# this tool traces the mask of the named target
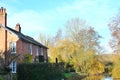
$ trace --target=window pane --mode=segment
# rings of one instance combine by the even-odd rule
[[[16,43],[15,42],[11,42],[10,44],[10,48],[12,53],[16,53]]]
[[[39,50],[38,52],[38,46],[36,49],[36,56],[40,55],[38,54]]]
[[[11,61],[10,68],[12,69],[12,73],[16,73],[16,62],[14,60],[12,63]]]
[[[41,49],[41,55],[45,54],[44,53],[44,49],[42,47]]]
[[[32,56],[32,44],[30,44],[30,53]]]
[[[12,71],[15,72],[15,68],[14,66]]]

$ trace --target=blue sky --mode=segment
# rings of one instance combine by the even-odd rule
[[[39,34],[40,33],[44,33],[54,35],[57,31],[59,29],[64,29],[65,23],[69,20],[76,17],[86,20],[88,24],[94,27],[99,33],[99,34],[103,36],[102,42],[101,46],[102,44],[106,49],[110,50],[107,43],[110,37],[108,27],[107,25],[110,21],[113,16],[115,16],[120,8],[120,0],[0,0],[0,6],[4,7],[7,9],[8,17],[8,26],[12,27],[13,29],[16,24],[16,23],[20,23],[22,28],[22,32],[33,37],[37,37]]]

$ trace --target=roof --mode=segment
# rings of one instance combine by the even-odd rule
[[[49,49],[47,47],[35,40],[31,37],[23,34],[22,33],[15,30],[9,27],[8,26],[4,27],[0,25],[2,27],[6,30],[7,30],[13,33],[19,37],[19,39],[23,40],[22,41],[30,43],[36,45],[40,47],[45,47],[43,48]]]

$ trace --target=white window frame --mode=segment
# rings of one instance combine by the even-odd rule
[[[41,48],[41,54],[43,57],[44,53],[44,48]]]
[[[38,46],[36,49],[36,56],[38,56],[39,55]]]
[[[32,48],[32,44],[30,44],[30,53],[32,56],[32,50],[33,52]]]
[[[16,73],[16,72],[17,68],[16,70],[17,66],[17,62],[16,61],[12,61],[10,65],[11,71],[12,73]]]
[[[16,42],[11,42],[10,45],[11,54],[16,54]]]

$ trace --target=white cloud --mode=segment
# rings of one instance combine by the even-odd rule
[[[36,11],[30,10],[25,10],[21,12],[15,12],[11,15],[8,16],[8,26],[12,27],[13,29],[17,23],[20,23],[22,28],[22,32],[29,35],[34,37],[35,36],[42,32],[43,33],[51,34],[53,32],[54,34],[55,30],[56,29],[57,29],[55,25],[57,22],[58,20],[59,22],[59,18],[56,17],[58,17],[55,13],[51,12],[46,12],[40,13]]]
[[[20,23],[22,28],[22,30],[24,33],[28,33],[28,34],[32,32],[41,32],[39,31],[44,32],[46,29],[44,25],[44,22],[41,20],[43,19],[41,14],[40,16],[37,12],[31,10],[27,10],[22,12],[17,13],[13,13],[15,14],[9,16],[8,19],[8,26],[12,27],[13,29],[14,27],[16,24],[16,23]]]
[[[115,8],[111,8],[109,1],[110,0],[104,0],[106,1],[100,0],[82,0],[80,1],[78,0],[72,3],[73,4],[68,4],[61,7],[57,8],[58,13],[60,13],[62,15],[70,16],[72,17],[77,16],[81,18],[86,19],[91,23],[93,24],[97,22],[97,24],[100,23],[106,22],[109,17],[111,17],[115,12],[116,14],[115,10],[116,10]]]

